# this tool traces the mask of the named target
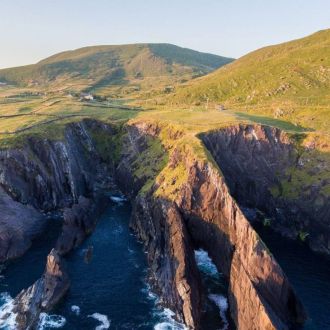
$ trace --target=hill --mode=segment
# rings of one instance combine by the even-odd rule
[[[326,129],[330,113],[329,103],[330,99],[330,28],[316,33],[307,37],[278,45],[266,47],[253,52],[227,65],[204,77],[197,79],[176,91],[174,99],[177,104],[191,105],[222,104],[227,108],[238,110],[248,113],[267,115],[272,117],[284,119],[302,125],[319,129]],[[173,94],[170,101],[173,102]]]
[[[91,91],[100,93],[105,92],[107,87],[120,86],[126,86],[126,90],[133,91],[162,87],[184,81],[210,72],[232,61],[232,59],[210,54],[203,53],[169,44],[134,44],[130,45],[110,46],[99,46],[87,47],[54,55],[33,65],[0,70],[0,81],[23,86],[35,87],[42,86],[54,90],[72,89],[80,91]]]

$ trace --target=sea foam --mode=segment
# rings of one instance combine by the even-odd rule
[[[174,319],[175,313],[169,309],[167,307],[160,312],[159,313],[160,319],[161,317],[161,322],[157,323],[154,327],[154,330],[187,330],[188,328],[183,324],[178,322]]]
[[[80,307],[76,305],[72,305],[71,308],[71,310],[74,314],[78,316],[80,313]]]
[[[219,273],[216,267],[209,256],[207,252],[201,249],[195,251],[195,258],[198,268],[204,273],[213,277],[217,278],[219,277]]]
[[[226,313],[228,309],[228,302],[227,298],[222,295],[218,294],[210,294],[209,293],[208,298],[216,304],[219,309],[220,315],[221,318],[223,322],[223,326],[221,330],[227,330],[229,325],[228,322],[226,315]]]
[[[110,198],[113,202],[118,203],[122,203],[127,200],[124,196],[117,196],[113,195],[111,196],[110,197]]]
[[[99,321],[101,324],[94,329],[97,330],[109,329],[111,324],[111,321],[109,321],[108,317],[105,315],[98,313],[94,313],[90,315],[88,315],[88,317],[93,318]]]
[[[13,311],[13,306],[14,308],[13,301],[14,301],[11,296],[7,293],[1,293],[0,296],[0,306],[1,304],[0,311],[0,328],[2,329],[11,330],[15,330],[16,328],[16,315]]]
[[[54,315],[56,314],[50,315],[46,313],[41,313],[39,317],[39,319],[38,330],[41,330],[51,328],[61,328],[65,325],[66,321],[66,320],[63,316],[59,315]]]

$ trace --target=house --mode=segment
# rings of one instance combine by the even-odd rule
[[[94,100],[94,96],[92,94],[88,93],[82,93],[81,96],[80,100],[83,101],[92,101]]]

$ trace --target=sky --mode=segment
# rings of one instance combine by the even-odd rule
[[[90,45],[136,43],[143,42],[164,42],[225,56],[237,58],[251,51],[261,47],[302,37],[326,28],[330,28],[330,0],[161,0],[0,0],[0,68],[16,66],[34,63],[48,56],[62,51]]]

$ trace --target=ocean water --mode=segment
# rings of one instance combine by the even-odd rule
[[[129,221],[131,213],[131,206],[119,197],[112,197],[112,203],[100,219],[94,232],[82,245],[67,257],[67,264],[72,285],[69,292],[63,301],[53,312],[65,318],[65,324],[60,327],[69,330],[92,329],[184,329],[184,326],[176,322],[171,311],[161,308],[157,303],[157,296],[152,293],[147,283],[147,267],[146,256],[141,245],[129,229]],[[91,257],[86,259],[86,252],[92,248]],[[46,325],[43,329],[49,329]]]
[[[287,275],[295,290],[308,312],[309,318],[303,328],[305,330],[326,330],[330,329],[330,260],[322,256],[311,251],[305,243],[286,239],[275,233],[268,228],[259,225],[256,229]]]

